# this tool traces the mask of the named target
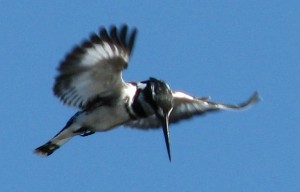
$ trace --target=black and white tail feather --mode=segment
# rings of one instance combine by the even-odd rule
[[[66,105],[79,108],[79,111],[69,120],[64,128],[47,143],[37,148],[34,152],[42,156],[49,156],[74,136],[87,136],[99,132],[107,131],[122,125],[143,130],[154,129],[162,127],[164,135],[169,159],[171,160],[169,129],[169,124],[176,123],[182,120],[186,119],[212,111],[229,110],[239,110],[247,108],[259,101],[258,93],[256,93],[246,101],[238,105],[229,105],[212,102],[207,98],[197,98],[181,92],[173,92],[167,83],[151,77],[149,80],[135,83],[125,82],[122,78],[122,72],[127,69],[129,60],[134,46],[137,31],[136,29],[128,30],[128,26],[124,25],[119,28],[113,25],[108,32],[105,28],[101,28],[99,34],[94,34],[86,41],[79,46],[75,47],[72,52],[68,54],[58,69],[59,73],[56,79],[53,90],[55,95]]]

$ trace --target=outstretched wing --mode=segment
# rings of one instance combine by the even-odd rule
[[[174,106],[169,118],[169,123],[176,123],[180,121],[185,119],[189,119],[195,116],[203,114],[210,111],[229,110],[239,110],[244,109],[254,104],[259,101],[259,97],[258,93],[254,93],[252,97],[245,102],[238,105],[229,105],[212,102],[207,98],[196,98],[181,92],[173,92],[174,102]],[[154,115],[147,118],[142,119],[129,122],[126,126],[141,129],[149,129],[162,127],[160,121]]]
[[[119,30],[115,25],[108,32],[105,28],[101,28],[99,34],[92,34],[89,40],[84,41],[80,46],[75,47],[73,51],[67,55],[65,59],[58,68],[59,74],[56,78],[53,90],[55,95],[65,104],[75,107],[86,109],[93,101],[97,99],[114,97],[119,95],[125,83],[122,78],[122,71],[127,68],[129,59],[133,48],[137,31],[135,28],[129,32],[127,26],[123,25]]]

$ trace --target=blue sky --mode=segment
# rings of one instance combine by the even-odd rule
[[[181,191],[241,191],[245,192],[262,191],[284,191],[295,192],[300,190],[300,130],[299,126],[300,42],[300,1],[294,1],[150,1],[78,1],[1,1],[0,13],[1,95],[1,127],[0,142],[2,154],[0,158],[0,191],[17,191],[45,192],[52,191]],[[213,101],[228,103],[237,103],[246,100],[254,91],[258,91],[264,100],[249,110],[238,112],[223,112],[210,114],[174,125],[171,127],[172,163],[168,162],[162,131],[143,131],[121,128],[84,138],[74,138],[49,158],[40,158],[32,153],[33,149],[47,141],[62,128],[76,110],[62,105],[52,94],[52,87],[58,64],[70,50],[93,32],[97,32],[100,26],[123,23],[137,27],[139,31],[135,49],[129,68],[124,75],[126,80],[133,81],[144,80],[151,76],[167,81],[174,90],[180,90],[199,97],[211,96]]]

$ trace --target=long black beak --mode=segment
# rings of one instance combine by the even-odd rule
[[[161,118],[163,131],[164,132],[164,136],[167,149],[169,160],[171,163],[171,157],[170,146],[169,131],[169,113],[167,114],[163,117]]]

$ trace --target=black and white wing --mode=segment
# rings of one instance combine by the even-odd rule
[[[75,107],[85,109],[89,107],[90,103],[97,99],[114,97],[119,95],[122,88],[126,83],[122,80],[122,71],[127,68],[129,59],[133,48],[137,31],[136,29],[128,31],[128,26],[124,25],[118,29],[114,26],[112,26],[109,32],[105,28],[101,28],[99,34],[92,34],[89,40],[84,41],[80,46],[75,47],[73,51],[67,55],[64,61],[60,65],[58,69],[59,73],[56,79],[53,90],[55,95],[65,104]]]
[[[180,92],[173,92],[174,102],[174,106],[169,118],[169,123],[176,123],[180,121],[185,119],[189,119],[195,116],[204,114],[204,113],[212,111],[227,110],[240,110],[249,107],[259,101],[259,97],[258,93],[254,93],[254,95],[249,99],[245,102],[238,105],[229,105],[212,102],[207,98],[196,98],[187,94]],[[150,129],[162,127],[160,121],[154,115],[147,118],[142,119],[129,122],[126,126],[134,128],[143,129]]]

